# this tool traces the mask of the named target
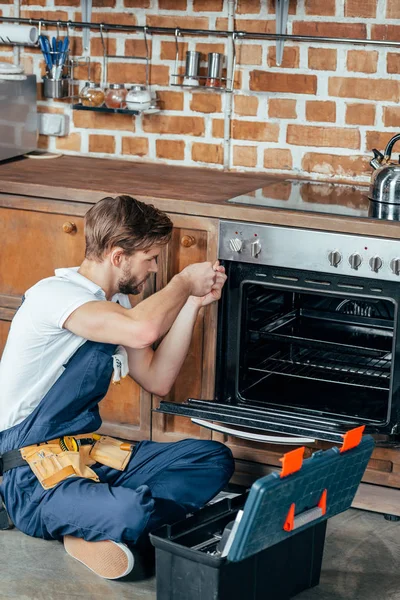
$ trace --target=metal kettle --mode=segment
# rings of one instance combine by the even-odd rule
[[[400,164],[390,160],[393,147],[400,138],[400,134],[397,134],[389,141],[383,155],[382,153],[373,148],[374,158],[369,162],[374,170],[372,177],[369,195],[369,199],[375,202],[400,205]]]

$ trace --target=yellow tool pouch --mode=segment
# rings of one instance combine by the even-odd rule
[[[66,436],[40,444],[31,445],[20,449],[21,456],[26,460],[44,489],[51,489],[59,483],[69,477],[83,477],[98,482],[100,477],[89,467],[97,462],[115,469],[123,471],[128,463],[132,453],[132,448],[130,444],[110,437],[97,434],[84,434],[73,436]],[[93,438],[93,444],[80,445],[79,440],[83,438]]]
[[[132,453],[132,447],[129,443],[125,443],[120,440],[115,439],[108,436],[101,436],[91,448],[89,454],[92,459],[102,464],[123,472],[131,457]]]
[[[78,451],[68,451],[62,450],[58,439],[38,445],[28,446],[20,450],[21,456],[25,459],[36,476],[44,489],[51,489],[59,483],[69,477],[82,477],[91,479],[95,481],[99,481],[99,476],[88,466],[96,462],[89,457],[89,448],[85,446],[80,447]]]

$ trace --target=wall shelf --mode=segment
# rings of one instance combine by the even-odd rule
[[[160,109],[156,108],[151,108],[142,111],[125,109],[121,108],[119,109],[109,108],[105,106],[95,107],[86,106],[79,104],[73,104],[72,107],[73,110],[79,110],[96,112],[111,113],[123,114],[135,116],[142,114],[154,114],[160,112]]]

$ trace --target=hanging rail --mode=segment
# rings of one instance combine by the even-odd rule
[[[282,34],[255,33],[243,31],[212,30],[179,28],[180,35],[195,35],[223,37],[230,37],[234,32],[236,39],[283,40],[288,40],[304,42],[316,42],[336,44],[340,44],[373,45],[391,47],[400,47],[400,41],[375,40],[355,38],[344,38]],[[146,31],[149,34],[156,34],[175,35],[177,28],[108,24],[101,23],[81,22],[43,19],[21,18],[0,16],[0,21],[17,23],[22,24],[34,24],[49,25],[58,27],[81,28],[87,27],[91,29],[107,31],[119,31],[142,32]]]

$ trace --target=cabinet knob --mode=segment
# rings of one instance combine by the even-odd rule
[[[75,233],[77,230],[76,224],[68,221],[64,223],[62,227],[63,231],[68,234]]]
[[[181,239],[181,245],[188,248],[189,247],[193,246],[196,242],[195,238],[193,236],[189,235],[184,235]]]

